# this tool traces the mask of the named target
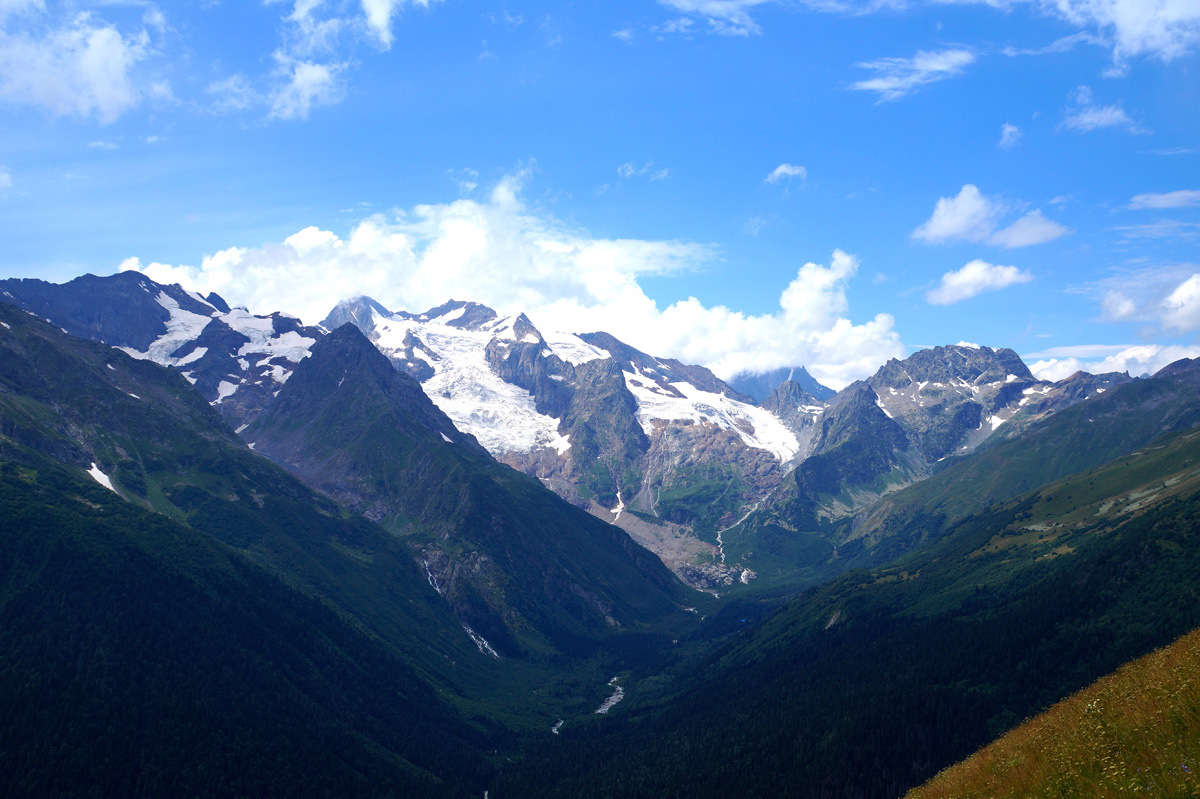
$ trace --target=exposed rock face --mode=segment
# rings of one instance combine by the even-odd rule
[[[609,628],[635,626],[672,612],[676,594],[683,590],[661,563],[619,530],[562,501],[533,480],[498,463],[470,435],[459,431],[410,376],[394,368],[351,322],[321,339],[293,374],[271,408],[244,432],[257,451],[272,457],[322,492],[409,538],[429,579],[463,622],[502,654],[523,655],[548,645],[562,651],[579,638],[599,635]]]

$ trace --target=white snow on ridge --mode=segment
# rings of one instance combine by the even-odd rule
[[[528,452],[548,448],[563,454],[570,448],[569,439],[558,433],[558,420],[538,413],[532,396],[528,391],[504,381],[492,371],[486,360],[486,347],[497,328],[511,327],[511,319],[481,331],[466,330],[435,322],[422,323],[412,320],[380,320],[375,329],[378,337],[374,344],[385,354],[393,355],[405,349],[402,341],[411,329],[440,359],[430,364],[436,373],[421,386],[432,401],[451,418],[457,428],[474,435],[485,448],[494,455],[512,452]]]
[[[543,339],[550,351],[564,361],[576,365],[599,359],[610,358],[611,354],[605,350],[587,343],[576,335],[556,332],[549,334],[543,333]]]
[[[789,430],[770,412],[732,399],[724,395],[701,390],[684,381],[669,384],[684,397],[672,397],[648,387],[643,379],[630,372],[623,372],[626,384],[638,403],[638,421],[649,436],[654,430],[653,420],[709,422],[723,429],[734,429],[748,446],[770,452],[782,462],[790,460],[799,450],[799,444],[794,434]]]
[[[186,343],[197,338],[210,321],[211,317],[190,312],[180,308],[179,303],[161,290],[155,300],[170,313],[170,317],[166,323],[166,332],[153,342],[144,353],[125,347],[120,348],[132,357],[151,360],[162,365],[172,365],[176,361],[170,357],[173,352]]]

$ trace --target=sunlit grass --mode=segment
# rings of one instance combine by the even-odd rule
[[[925,785],[910,792],[905,799],[954,799],[1018,797],[1085,797],[1092,799],[1137,796],[1170,797],[1200,797],[1200,629],[1168,646],[1127,665],[1024,724],[965,761],[944,771]]]

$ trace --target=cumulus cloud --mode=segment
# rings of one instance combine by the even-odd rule
[[[145,97],[163,93],[161,88],[148,83],[140,85],[134,74],[135,66],[150,57],[152,52],[149,34],[145,29],[126,34],[89,12],[83,12],[40,35],[23,32],[0,31],[0,98],[9,103],[39,107],[57,116],[95,117],[102,124],[111,123],[138,104]]]
[[[804,181],[807,176],[807,170],[802,166],[793,165],[785,162],[776,167],[765,179],[764,183],[777,184],[789,178],[797,177]]]
[[[838,386],[869,375],[888,358],[905,354],[890,314],[879,314],[864,323],[851,322],[846,290],[858,270],[858,260],[837,250],[827,265],[806,262],[780,294],[778,307],[773,313],[751,314],[689,298],[662,308],[639,285],[643,277],[681,275],[717,260],[718,252],[708,245],[676,240],[598,239],[528,208],[522,197],[523,173],[503,179],[484,202],[466,198],[447,204],[417,206],[393,217],[373,216],[359,222],[346,237],[313,227],[259,248],[231,248],[206,257],[198,267],[126,260],[121,269],[136,269],[161,282],[178,283],[204,293],[213,291],[257,311],[285,310],[311,323],[321,320],[336,299],[361,294],[372,296],[390,308],[423,311],[450,298],[480,300],[503,313],[526,312],[539,327],[577,332],[604,330],[646,351],[706,365],[722,375],[802,364],[827,385]]]
[[[1135,210],[1148,209],[1164,209],[1200,206],[1200,190],[1181,190],[1165,193],[1147,193],[1134,196],[1128,207]]]
[[[955,239],[976,242],[985,240],[995,228],[995,219],[1003,212],[1003,207],[993,199],[985,196],[972,184],[965,184],[956,197],[943,197],[937,201],[932,216],[912,232],[913,238],[930,243],[943,243]]]
[[[1081,371],[1097,374],[1116,372],[1124,372],[1134,376],[1151,375],[1175,361],[1200,357],[1200,346],[1146,344],[1142,345],[1111,345],[1066,347],[1040,353],[1022,356],[1029,365],[1030,370],[1038,379],[1056,382]]]
[[[1081,27],[1095,28],[1111,40],[1115,65],[1118,70],[1124,70],[1127,59],[1141,55],[1150,55],[1165,61],[1170,61],[1191,51],[1200,43],[1200,4],[1183,0],[1040,0],[1043,8]]]
[[[1162,321],[1166,328],[1178,331],[1188,331],[1200,329],[1200,273],[1192,275],[1162,301]]]
[[[1041,211],[1038,209],[1027,213],[1009,226],[994,233],[987,239],[987,243],[1013,249],[1048,242],[1069,233],[1069,229],[1045,218]]]
[[[1022,136],[1022,132],[1019,127],[1006,122],[1002,127],[999,145],[1002,149],[1010,149],[1016,145]]]
[[[876,77],[854,83],[851,88],[857,90],[877,92],[880,102],[899,99],[915,91],[922,86],[960,75],[975,59],[974,53],[963,48],[930,52],[918,51],[912,58],[892,57],[858,64],[857,66],[877,72]]]
[[[1009,212],[1009,206],[997,198],[984,195],[972,184],[965,184],[956,197],[944,197],[939,199],[929,220],[916,228],[911,235],[914,239],[932,244],[940,244],[954,241],[983,242],[1012,249],[1043,243],[1070,233],[1068,229],[1046,218],[1038,208],[1027,213],[1006,227],[997,229],[999,219]]]
[[[1031,281],[1034,276],[1013,266],[993,265],[977,258],[958,270],[945,273],[942,277],[940,285],[927,293],[926,298],[931,304],[944,305],[953,304],[976,296],[982,293],[1001,289],[1006,287]]]
[[[1156,324],[1165,331],[1176,333],[1200,330],[1200,270],[1193,263],[1162,267],[1139,269],[1099,281],[1089,289],[1098,293],[1103,320],[1117,322],[1139,322]]]

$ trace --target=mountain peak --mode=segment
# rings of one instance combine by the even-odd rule
[[[348,323],[352,324],[364,333],[369,333],[373,326],[373,321],[375,314],[385,318],[393,316],[392,312],[370,297],[363,295],[358,295],[340,301],[319,325],[327,331],[332,331]]]
[[[484,305],[471,301],[450,300],[413,318],[421,322],[434,321],[453,327],[470,330],[477,330],[487,323],[499,318],[497,312]]]

